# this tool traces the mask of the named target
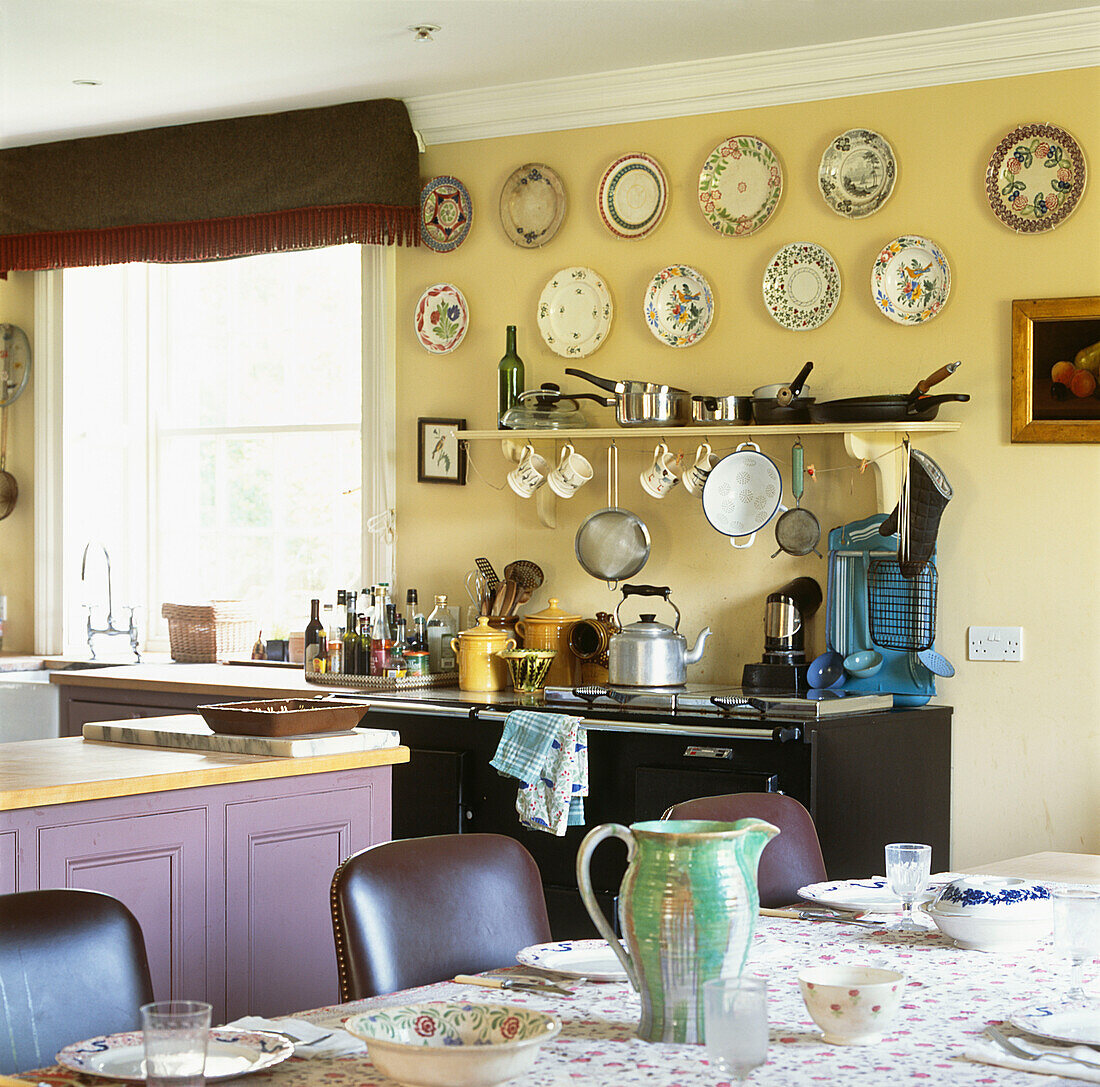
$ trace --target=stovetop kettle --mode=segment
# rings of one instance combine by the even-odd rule
[[[670,587],[626,584],[622,586],[623,599],[616,609],[615,618],[620,630],[610,637],[608,648],[609,682],[613,685],[648,687],[678,686],[686,683],[687,665],[698,662],[703,655],[706,639],[712,634],[709,626],[702,629],[690,651],[683,635],[678,633],[680,610],[670,601]],[[641,615],[639,621],[623,627],[618,613],[622,603],[631,595],[638,596],[661,596],[672,608],[677,618],[673,627],[655,621],[655,613]]]

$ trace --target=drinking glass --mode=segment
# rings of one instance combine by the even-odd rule
[[[1072,1003],[1091,1004],[1095,1001],[1082,987],[1082,974],[1085,961],[1100,957],[1100,891],[1083,888],[1053,889],[1054,948],[1058,953],[1071,959],[1071,981],[1065,1000]]]
[[[902,920],[893,929],[900,932],[924,932],[923,928],[913,921],[912,912],[914,901],[928,885],[931,867],[931,846],[917,843],[892,843],[885,846],[885,858],[887,881],[892,892],[901,898],[903,906]]]
[[[761,978],[742,977],[738,978],[720,978],[704,984],[704,1020],[705,1048],[724,1073],[741,1081],[747,1080],[752,1071],[766,1062],[768,1041],[766,982]]]
[[[147,1087],[205,1087],[204,1072],[212,1009],[209,1003],[194,1001],[165,1001],[142,1005],[141,1010]]]

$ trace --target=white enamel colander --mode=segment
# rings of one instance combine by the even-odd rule
[[[718,463],[707,478],[702,494],[703,512],[713,528],[730,537],[731,546],[745,549],[752,544],[756,533],[781,509],[782,479],[779,467],[752,442],[744,442]]]

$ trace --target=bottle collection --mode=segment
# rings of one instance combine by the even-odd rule
[[[454,671],[457,663],[450,643],[457,633],[457,622],[444,594],[436,597],[434,609],[426,618],[419,606],[417,589],[407,589],[404,614],[389,599],[389,584],[383,583],[363,590],[338,590],[335,605],[325,604],[323,610],[319,599],[311,599],[311,618],[305,630],[304,671],[395,678]]]

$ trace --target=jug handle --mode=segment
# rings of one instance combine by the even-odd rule
[[[595,926],[622,964],[634,989],[640,991],[635,964],[616,935],[595,898],[591,882],[589,868],[591,854],[600,842],[611,837],[617,837],[626,843],[628,863],[632,860],[636,846],[635,839],[627,826],[608,822],[592,829],[582,841],[577,854],[576,867],[578,886],[585,906]]]

